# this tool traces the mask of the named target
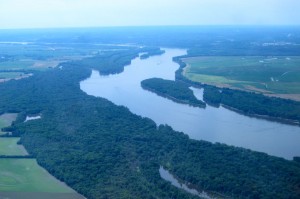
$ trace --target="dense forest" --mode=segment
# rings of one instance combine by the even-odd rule
[[[143,48],[149,52],[144,53],[139,57],[142,59],[146,59],[150,57],[151,56],[160,55],[164,53],[165,53],[165,51],[160,49],[161,48],[154,47],[152,48],[148,47],[148,48],[145,47]]]
[[[190,89],[188,84],[181,82],[169,80],[165,80],[160,78],[150,78],[152,79],[143,80],[141,83],[142,88],[153,92],[159,95],[167,98],[179,103],[188,104],[192,106],[195,106],[205,108],[206,104],[202,101],[197,99],[194,95],[192,90]]]
[[[300,124],[300,103],[292,100],[288,100],[272,97],[267,97],[261,94],[239,91],[225,88],[221,89],[211,86],[205,86],[204,93],[204,100],[210,103],[217,104],[222,104],[231,107],[233,107],[246,114],[253,115],[267,116],[280,119],[280,118],[294,120],[296,124]]]
[[[90,58],[87,58],[83,60],[79,61],[75,61],[75,64],[79,65],[83,65],[86,67],[92,68],[96,70],[99,70],[101,74],[105,75],[110,74],[120,73],[124,71],[124,66],[129,65],[131,60],[139,56],[139,53],[141,53],[141,59],[145,59],[151,57],[149,56],[159,55],[164,53],[164,51],[157,47],[144,47],[140,48],[132,47],[127,47],[131,50],[125,50],[125,51],[121,53],[121,59],[119,54],[113,51],[108,51],[103,54],[99,54]],[[114,63],[117,62],[117,64]]]
[[[38,163],[59,179],[63,181],[80,193],[90,199],[109,198],[197,198],[161,179],[158,171],[160,166],[163,166],[180,179],[190,183],[194,188],[232,198],[300,198],[300,164],[295,161],[291,161],[236,147],[229,146],[222,144],[191,140],[188,136],[163,125],[157,127],[155,123],[149,119],[132,114],[128,109],[122,106],[117,106],[105,99],[89,96],[80,90],[79,82],[89,76],[92,68],[108,74],[122,71],[124,66],[140,53],[139,49],[114,52],[106,52],[96,57],[61,64],[62,68],[55,68],[42,72],[35,72],[32,77],[17,81],[13,80],[0,84],[0,112],[16,112],[20,115],[10,128],[14,136],[21,136],[21,142],[26,148],[30,154],[37,158]],[[26,115],[41,113],[42,119],[23,122]]]

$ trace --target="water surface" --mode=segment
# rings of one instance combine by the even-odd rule
[[[206,192],[203,191],[200,193],[196,190],[188,187],[188,185],[184,183],[180,183],[170,172],[161,166],[159,170],[160,176],[165,180],[169,182],[174,186],[181,189],[185,190],[185,191],[194,195],[196,195],[204,199],[213,199],[213,198],[209,196]]]
[[[33,120],[41,119],[41,116],[39,115],[35,115],[37,116],[26,116],[26,118],[24,122],[30,121]]]
[[[177,103],[142,89],[140,83],[142,80],[155,77],[171,80],[175,80],[175,72],[180,66],[171,60],[173,57],[186,54],[186,50],[174,49],[163,49],[167,52],[162,55],[143,60],[138,58],[134,59],[130,65],[126,66],[123,73],[113,75],[103,76],[97,71],[94,70],[89,78],[79,83],[83,91],[90,95],[106,98],[116,104],[128,107],[130,111],[141,116],[150,118],[158,124],[168,124],[175,130],[184,132],[192,139],[224,143],[270,154],[276,156],[291,159],[295,156],[300,156],[300,127],[245,116],[229,110],[222,107],[218,108],[208,106],[204,109]],[[196,97],[202,99],[202,90],[198,89],[192,88]]]

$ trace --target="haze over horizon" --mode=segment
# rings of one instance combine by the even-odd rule
[[[152,26],[175,25],[300,25],[300,1],[296,0],[255,0],[249,1],[223,0],[178,0],[168,1],[154,0],[150,1],[140,0],[129,0],[125,1],[117,0],[25,0],[0,0],[0,29],[31,28],[55,28],[80,27],[125,26]]]

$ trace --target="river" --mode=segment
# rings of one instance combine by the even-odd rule
[[[192,139],[209,141],[214,143],[218,142],[249,149],[288,159],[292,159],[295,156],[300,156],[300,127],[269,121],[263,119],[253,118],[243,115],[237,113],[222,107],[218,108],[207,106],[205,109],[177,103],[142,89],[140,83],[142,80],[155,77],[171,80],[175,80],[175,71],[179,68],[178,64],[172,61],[172,58],[178,56],[186,54],[186,50],[178,49],[164,49],[166,53],[159,56],[155,56],[142,60],[139,58],[134,59],[131,64],[125,67],[124,72],[118,74],[103,76],[97,71],[93,70],[91,76],[87,79],[80,82],[80,88],[89,95],[106,98],[117,105],[122,105],[128,107],[131,112],[141,116],[150,118],[158,124],[168,124],[175,130],[184,132]],[[201,99],[203,94],[201,89],[192,88],[196,97]]]

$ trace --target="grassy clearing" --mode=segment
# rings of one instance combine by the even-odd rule
[[[74,191],[62,183],[57,180],[53,177],[46,171],[37,164],[36,160],[32,159],[0,159],[0,192],[36,192],[59,193],[74,193]]]
[[[91,44],[53,44],[37,43],[28,43],[24,44],[18,43],[0,43],[0,70],[4,71],[29,70],[44,70],[55,67],[60,63],[67,61],[74,60],[82,59],[88,56],[92,56],[99,53],[101,49],[110,49],[113,47],[101,47]]]
[[[0,72],[0,79],[6,79],[19,78],[23,76],[25,74],[21,72]]]
[[[300,94],[300,56],[284,57],[286,56],[270,57],[252,56],[248,57],[238,56],[215,56],[213,57],[198,57],[182,59],[188,65],[184,71],[184,76],[194,81],[211,84],[219,86],[225,85],[229,87],[237,88],[264,93],[283,94]]]
[[[15,192],[0,192],[0,199],[82,199],[84,198],[80,195],[76,193],[51,193],[37,192],[33,193]]]
[[[16,120],[17,114],[13,113],[7,113],[0,115],[0,135],[4,133],[1,130],[1,128],[5,127],[10,126],[12,122]]]
[[[30,59],[18,60],[10,61],[0,62],[0,70],[8,71],[10,72],[0,72],[0,79],[9,78],[16,78],[25,73],[18,72],[14,72],[14,71],[23,70],[34,70],[43,71],[50,68],[54,68],[58,66],[61,63],[66,62],[72,60],[79,60],[84,58],[88,56],[64,56],[62,57],[55,58],[51,58],[44,60]]]
[[[0,62],[0,70],[17,70],[30,69],[31,67],[34,63],[33,61],[28,61],[16,60],[14,61],[10,61]]]
[[[28,154],[25,149],[22,145],[18,145],[17,142],[21,139],[19,138],[0,138],[0,155],[26,155]]]
[[[12,71],[19,70],[44,70],[50,67],[55,67],[62,61],[58,60],[51,60],[53,59],[45,60],[37,60],[31,59],[33,60],[18,60],[12,61],[0,62],[0,70],[8,70]],[[6,71],[4,74],[8,75],[12,72],[7,73]],[[1,75],[0,77],[4,75]]]
[[[192,73],[188,74],[190,79],[194,81],[202,80],[200,81],[205,82],[211,84],[231,84],[242,83],[242,81],[239,81],[228,79],[226,77],[210,75],[197,74]]]
[[[38,165],[35,159],[16,159],[2,158],[0,161],[0,198],[7,198],[38,199],[43,198],[48,199],[82,199],[83,197],[64,184],[53,177],[48,172]],[[14,155],[26,155],[28,154],[25,149],[22,145],[16,145],[20,138],[0,138],[0,155],[5,155],[9,156]],[[12,121],[16,120],[17,114],[4,114],[0,116],[0,128],[5,127],[11,125]]]

